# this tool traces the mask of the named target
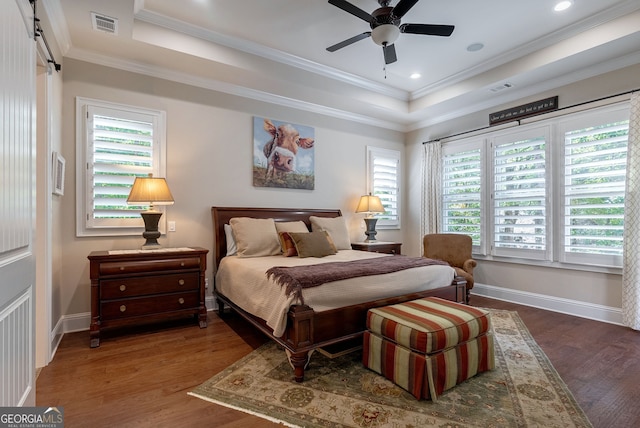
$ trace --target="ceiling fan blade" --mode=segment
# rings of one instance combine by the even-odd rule
[[[396,62],[397,60],[396,52],[394,44],[390,44],[392,45],[385,45],[383,46],[383,50],[385,62],[385,64],[390,64]]]
[[[371,36],[371,32],[364,32],[341,42],[326,48],[328,52],[333,52],[344,47],[345,47],[358,41]]]
[[[396,17],[399,18],[403,17],[418,1],[419,0],[400,0],[398,4],[392,9],[391,14]]]
[[[368,13],[354,5],[344,0],[330,0],[327,2],[357,17],[367,22],[371,22],[374,18]]]
[[[403,24],[399,26],[401,33],[419,34],[424,35],[442,36],[447,37],[451,35],[454,30],[455,26],[451,25],[418,24]]]

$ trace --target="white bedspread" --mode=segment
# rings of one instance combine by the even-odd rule
[[[298,303],[295,297],[286,295],[283,287],[268,279],[265,273],[272,266],[294,266],[392,256],[384,254],[351,250],[340,250],[338,254],[320,258],[306,258],[274,256],[250,258],[226,257],[222,259],[216,275],[216,289],[246,311],[265,320],[277,338],[283,335],[286,325],[286,316],[289,306]],[[304,302],[317,312],[394,296],[451,285],[455,272],[450,266],[433,265],[409,269],[382,275],[360,277],[327,283],[317,287],[303,289]]]

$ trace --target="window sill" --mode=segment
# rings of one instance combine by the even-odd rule
[[[526,265],[548,268],[583,271],[602,273],[617,275],[622,275],[622,267],[605,266],[585,265],[566,263],[537,260],[531,260],[518,258],[473,254],[473,258],[478,261],[488,261]]]

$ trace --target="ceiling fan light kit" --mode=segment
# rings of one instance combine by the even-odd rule
[[[397,40],[400,34],[400,29],[396,26],[392,24],[383,24],[373,29],[371,36],[373,40],[376,44],[380,46],[391,45]]]
[[[394,43],[399,37],[401,33],[447,37],[451,35],[455,27],[451,25],[419,24],[400,24],[402,18],[419,0],[400,0],[394,8],[390,6],[391,0],[378,0],[380,7],[370,14],[345,0],[328,0],[328,3],[333,5],[369,23],[371,31],[362,33],[331,46],[326,49],[330,52],[334,52],[365,38],[371,37],[376,44],[383,47],[385,64],[390,64],[397,61]]]

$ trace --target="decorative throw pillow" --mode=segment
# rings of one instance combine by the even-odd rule
[[[297,252],[294,243],[288,233],[289,232],[304,233],[308,233],[309,231],[306,225],[303,221],[295,221],[291,222],[276,222],[275,226],[279,236],[282,253],[286,257],[296,256]]]
[[[236,255],[237,253],[237,247],[235,239],[233,235],[232,229],[230,225],[228,224],[224,224],[224,229],[226,240],[226,255],[229,256]]]
[[[344,217],[340,216],[341,217],[328,218],[324,217],[310,216],[310,221],[312,225],[312,230],[317,231],[324,230],[328,232],[338,250],[342,250],[351,249],[351,244],[348,231]]]
[[[290,222],[275,222],[275,225],[277,232],[292,232],[301,233],[310,232],[306,225],[303,221],[292,221]]]
[[[290,235],[290,233],[296,233],[294,232],[280,232],[279,235],[281,248],[284,256],[289,257],[297,256],[298,255],[295,244],[293,240]],[[310,233],[308,232],[302,232],[305,233]]]
[[[317,232],[303,233],[288,232],[289,235],[294,242],[297,253],[300,258],[311,257],[321,257],[336,254],[337,250],[329,234],[325,231],[315,231]]]
[[[275,226],[275,221],[272,219],[260,219],[244,217],[231,218],[229,224],[230,224],[236,241],[237,249],[237,255],[240,257],[257,257],[275,255],[279,255],[281,252],[280,241]]]

